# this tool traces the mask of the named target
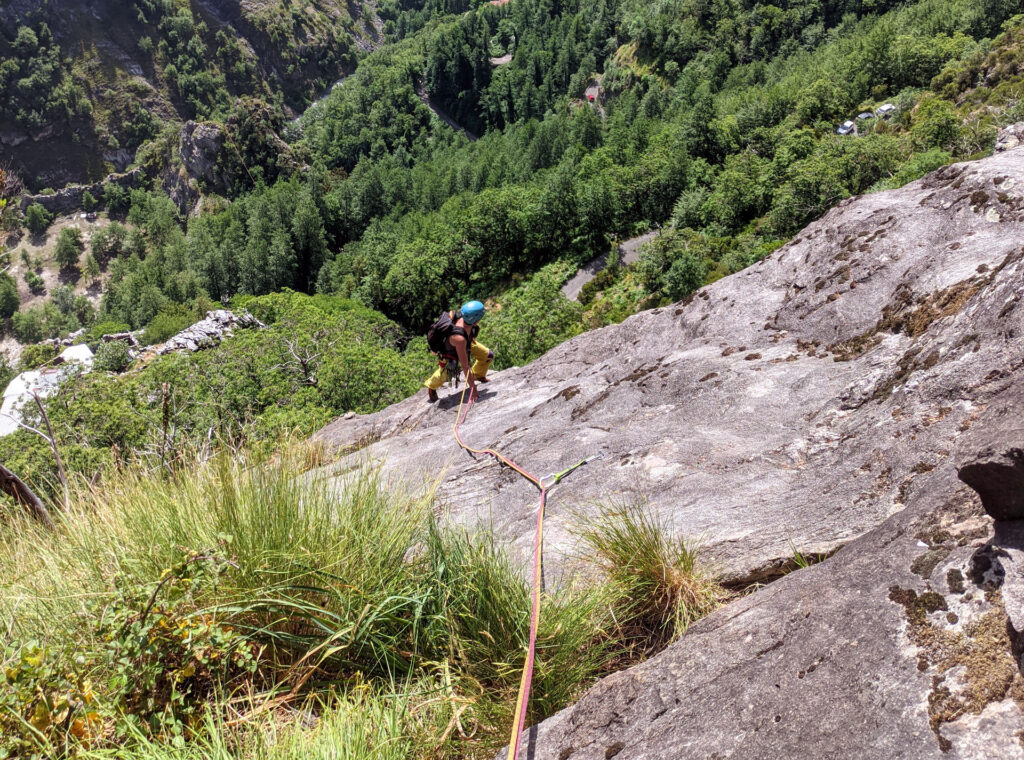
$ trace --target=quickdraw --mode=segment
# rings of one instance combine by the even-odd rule
[[[518,760],[535,662],[537,633],[539,627],[542,584],[542,556],[544,515],[548,490],[577,469],[602,457],[602,453],[582,460],[560,472],[538,477],[531,474],[494,449],[475,449],[467,445],[459,436],[459,427],[465,419],[473,402],[465,403],[467,386],[462,393],[453,429],[453,435],[460,447],[474,455],[489,455],[518,473],[539,489],[540,493],[537,515],[533,557],[533,580],[532,587],[529,641],[526,662],[523,669],[509,743],[508,760]]]

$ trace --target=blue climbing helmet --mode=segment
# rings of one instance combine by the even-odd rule
[[[478,323],[483,317],[485,313],[485,307],[481,302],[473,300],[466,303],[461,307],[461,314],[464,321],[468,324],[472,325]]]

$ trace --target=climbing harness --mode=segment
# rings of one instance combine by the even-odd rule
[[[528,652],[521,679],[509,743],[508,760],[518,760],[535,661],[536,643],[539,625],[542,584],[542,564],[543,524],[547,492],[574,471],[587,464],[603,457],[603,454],[594,455],[578,462],[560,472],[538,477],[534,476],[494,449],[476,449],[466,444],[459,435],[459,427],[465,420],[473,401],[465,404],[467,388],[463,389],[453,429],[453,435],[460,447],[473,455],[489,455],[518,473],[539,489],[540,493],[537,516],[533,557],[533,574]]]

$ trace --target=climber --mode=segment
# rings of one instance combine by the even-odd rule
[[[459,311],[444,311],[427,332],[428,345],[431,351],[438,355],[438,368],[423,384],[428,390],[428,404],[438,401],[437,390],[451,377],[448,362],[457,362],[464,368],[470,389],[469,401],[473,402],[478,399],[476,384],[488,382],[486,375],[494,356],[494,352],[475,340],[479,330],[479,323],[485,312],[485,306],[479,301],[468,301]],[[474,360],[470,369],[469,356]]]

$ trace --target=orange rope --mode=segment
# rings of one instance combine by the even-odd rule
[[[534,476],[494,449],[476,449],[466,444],[460,437],[458,428],[468,414],[472,401],[463,409],[467,388],[463,389],[455,423],[453,427],[453,434],[460,447],[476,455],[489,455],[514,470],[535,485],[540,491],[534,547],[534,571],[528,652],[520,683],[509,743],[508,760],[518,760],[519,752],[531,685],[535,659],[537,633],[540,619],[543,525],[547,488],[544,479]]]
[[[535,485],[540,491],[534,547],[532,594],[529,641],[526,661],[523,669],[509,743],[508,760],[518,760],[535,663],[537,638],[540,618],[542,575],[543,526],[548,488],[554,486],[564,477],[584,465],[604,455],[596,455],[583,460],[560,472],[538,478],[527,471],[494,449],[475,449],[464,442],[459,433],[459,427],[465,419],[474,400],[465,405],[467,387],[463,389],[453,430],[453,434],[459,446],[474,455],[489,455],[518,473]]]

